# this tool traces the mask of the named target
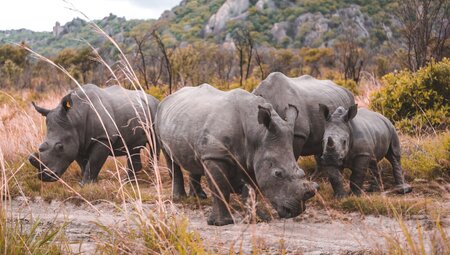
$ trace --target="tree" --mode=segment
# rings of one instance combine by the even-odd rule
[[[445,56],[446,48],[449,47],[450,23],[449,19],[450,15],[450,0],[398,0],[397,14],[402,24],[402,28],[401,33],[406,41],[406,47],[407,65],[410,70],[415,71],[424,66],[433,58],[439,61]]]
[[[234,32],[233,36],[233,40],[238,53],[240,73],[240,86],[243,87],[244,74],[245,64],[246,66],[246,72],[245,79],[249,79],[248,78],[250,74],[251,66],[252,55],[253,56],[254,43],[251,37],[250,33],[247,29],[242,27],[238,27]]]
[[[350,79],[357,83],[359,82],[361,73],[364,63],[365,52],[359,45],[357,35],[353,31],[355,30],[350,30],[345,33],[345,36],[341,38],[334,44],[335,54],[340,64],[344,74],[344,79],[346,80]]]
[[[166,46],[158,32],[156,30],[152,31],[152,35],[155,40],[160,51],[163,56],[164,61],[164,65],[166,68],[168,76],[169,84],[169,94],[173,93],[172,92],[173,82],[173,77],[172,79],[173,74],[172,69],[172,64],[170,58],[170,54]]]

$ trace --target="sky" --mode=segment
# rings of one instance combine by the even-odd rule
[[[19,29],[24,28],[36,31],[51,31],[57,20],[62,25],[74,18],[79,17],[84,19],[82,15],[70,9],[72,5],[78,10],[82,12],[92,20],[97,19],[101,19],[112,13],[120,17],[124,17],[128,19],[143,19],[158,18],[164,10],[170,9],[179,3],[181,0],[1,0],[0,17],[0,30]]]

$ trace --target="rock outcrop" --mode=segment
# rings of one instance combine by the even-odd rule
[[[219,9],[216,13],[211,16],[205,28],[205,34],[217,34],[223,31],[226,27],[226,23],[232,20],[241,19],[245,19],[245,13],[248,9],[250,4],[249,0],[227,0]]]

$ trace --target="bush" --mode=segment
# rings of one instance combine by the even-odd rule
[[[398,73],[391,73],[384,76],[383,81],[385,85],[382,89],[371,95],[371,108],[382,113],[397,125],[398,128],[408,133],[419,132],[434,129],[446,129],[450,121],[450,79],[450,59],[444,58],[441,62],[437,63],[433,61],[426,66],[415,73],[406,70]]]

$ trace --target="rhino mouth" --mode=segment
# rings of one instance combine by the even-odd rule
[[[30,162],[32,166],[38,169],[38,173],[37,176],[41,181],[48,182],[52,182],[56,181],[60,178],[57,174],[46,167],[40,162],[39,157],[37,153],[33,153],[29,158],[29,162]]]
[[[305,202],[303,201],[297,202],[299,201],[288,201],[287,203],[278,207],[277,208],[277,212],[280,218],[292,218],[297,216],[304,212],[306,208]]]

